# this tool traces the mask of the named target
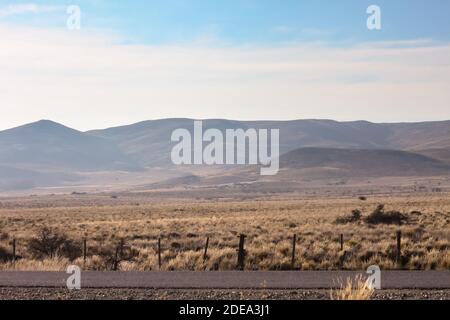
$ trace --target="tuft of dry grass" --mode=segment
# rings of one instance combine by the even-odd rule
[[[0,271],[14,271],[12,270],[19,271],[65,271],[69,265],[73,264],[68,259],[60,257],[55,257],[51,258],[48,258],[40,260],[30,259],[20,259],[14,263],[10,261],[6,263],[0,264]]]
[[[370,300],[374,293],[374,289],[370,287],[368,280],[364,280],[361,275],[354,279],[350,278],[347,279],[346,283],[342,283],[342,281],[339,289],[330,291],[330,296],[331,300]]]

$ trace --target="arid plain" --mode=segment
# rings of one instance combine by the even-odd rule
[[[321,194],[309,194],[295,193],[272,195],[235,192],[222,193],[223,197],[211,198],[212,193],[204,190],[178,190],[164,191],[106,194],[68,194],[1,198],[0,203],[0,246],[2,255],[0,269],[61,271],[71,264],[77,264],[87,270],[135,270],[142,271],[159,270],[160,261],[162,270],[236,270],[239,235],[245,233],[245,270],[333,270],[340,269],[363,270],[374,263],[384,269],[443,270],[450,268],[450,198],[445,186],[438,192],[425,189],[417,192],[380,193],[366,194],[359,189],[337,189],[330,195],[330,190]],[[380,213],[388,216],[393,213],[400,214],[401,220],[368,220],[380,204],[384,205]],[[402,231],[401,262],[396,256],[396,231]],[[55,247],[45,252],[35,244],[46,246],[43,230],[47,230],[48,241],[55,240]],[[292,264],[293,235],[297,236],[294,264]],[[13,241],[15,244],[15,261],[11,258]],[[209,241],[206,257],[204,251],[207,237]],[[86,239],[86,261],[82,248]],[[159,261],[158,246],[159,240],[161,257]],[[343,248],[341,248],[341,235],[343,235]],[[122,255],[117,258],[118,247]]]

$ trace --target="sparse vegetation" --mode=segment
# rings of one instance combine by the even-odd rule
[[[82,244],[85,237],[88,241],[88,254],[85,266],[86,270],[132,270],[141,271],[158,270],[157,240],[161,237],[162,249],[162,270],[235,270],[237,261],[238,234],[246,234],[245,248],[247,252],[245,270],[280,270],[291,269],[292,235],[297,234],[297,244],[295,269],[308,270],[333,270],[341,268],[348,270],[363,270],[372,265],[378,265],[383,269],[396,269],[396,231],[402,230],[402,268],[430,270],[450,268],[450,197],[446,194],[434,194],[425,196],[415,195],[388,197],[372,197],[363,203],[358,198],[323,198],[299,200],[271,199],[256,201],[249,200],[233,201],[227,200],[211,202],[200,201],[161,201],[150,203],[121,195],[117,203],[106,194],[100,205],[95,204],[91,196],[71,197],[70,201],[54,196],[32,198],[13,200],[3,201],[4,207],[0,208],[0,225],[3,233],[10,235],[0,242],[6,259],[0,259],[0,270],[12,269],[13,265],[9,257],[12,252],[11,239],[17,238],[17,255],[21,257],[15,264],[15,270],[63,270],[70,264],[84,265],[82,254]],[[392,212],[408,212],[408,220],[401,219],[402,224],[369,223],[365,220],[379,203],[385,203],[385,207],[376,211],[384,214]],[[353,211],[355,207],[359,209],[347,217],[357,223],[347,224],[336,224],[337,219]],[[346,256],[343,261],[339,240],[340,234],[344,234]],[[210,238],[207,259],[203,259],[206,236]],[[124,242],[123,256],[119,250],[117,260],[115,253],[123,238]]]
[[[348,278],[345,284],[341,284],[339,289],[331,291],[330,296],[331,300],[370,300],[374,293],[374,289],[370,287],[368,281],[359,276],[355,279]]]

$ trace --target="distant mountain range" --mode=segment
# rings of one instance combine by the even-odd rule
[[[438,150],[450,150],[450,121],[413,123],[383,124],[377,124],[364,121],[348,122],[339,122],[328,120],[263,121],[204,120],[203,124],[205,129],[214,128],[223,130],[240,128],[245,129],[251,128],[260,129],[280,129],[280,150],[281,154],[297,149],[307,147],[334,148],[381,149],[421,152],[431,149]],[[163,166],[170,162],[170,151],[172,147],[170,143],[170,137],[173,130],[179,128],[191,129],[194,121],[190,119],[167,119],[141,122],[131,125],[86,132],[90,135],[110,140],[117,144],[122,151],[142,166]]]
[[[316,172],[316,176],[377,176],[382,175],[397,176],[443,175],[450,174],[450,121],[411,123],[398,123],[380,124],[363,121],[347,122],[339,122],[328,120],[262,121],[238,121],[214,119],[204,121],[204,128],[231,129],[243,128],[272,129],[280,129],[281,169],[288,169],[292,172]],[[0,190],[28,189],[36,187],[83,183],[81,173],[92,172],[143,172],[152,168],[171,168],[170,152],[173,146],[170,140],[173,129],[184,128],[192,131],[193,119],[165,119],[144,122],[101,130],[81,132],[51,121],[43,120],[0,132]],[[234,174],[244,176],[249,167],[234,170],[225,169],[228,176]],[[184,183],[199,183],[199,178],[184,176]],[[290,179],[282,172],[278,178]]]

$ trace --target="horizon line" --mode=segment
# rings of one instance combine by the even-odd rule
[[[0,133],[22,127],[24,126],[36,124],[42,122],[49,122],[80,132],[84,133],[92,131],[98,131],[131,126],[141,124],[148,122],[152,122],[176,120],[201,121],[229,121],[246,123],[257,122],[261,123],[274,122],[284,123],[304,121],[326,121],[338,123],[349,123],[366,122],[366,123],[382,125],[387,124],[411,124],[430,123],[449,122],[450,119],[442,120],[407,121],[379,122],[361,119],[357,120],[347,120],[343,121],[326,118],[301,118],[286,120],[240,120],[228,118],[201,118],[179,117],[171,117],[167,118],[149,119],[126,124],[121,124],[105,127],[89,129],[90,130],[81,130],[61,122],[49,119],[41,119],[10,127],[4,129],[0,129]]]

